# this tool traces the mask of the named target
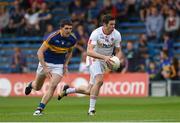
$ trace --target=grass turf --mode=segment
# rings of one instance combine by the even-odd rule
[[[47,106],[43,116],[33,116],[32,114],[36,108],[41,98],[23,97],[5,97],[7,98],[0,97],[0,122],[4,121],[15,122],[37,121],[38,122],[71,122],[75,121],[76,122],[105,122],[103,121],[111,122],[115,121],[119,122],[119,121],[123,122],[130,121],[136,122],[141,121],[143,122],[148,121],[180,121],[180,97],[168,97],[154,98],[150,97],[146,98],[120,98],[104,97],[100,97],[97,102],[97,109],[96,107],[97,112],[96,116],[87,116],[87,112],[89,104],[89,99],[86,97],[81,98],[73,97],[64,97],[61,101],[57,101],[54,97]]]

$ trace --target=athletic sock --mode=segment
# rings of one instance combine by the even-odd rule
[[[66,94],[75,93],[76,91],[76,89],[74,88],[69,88],[66,90]]]
[[[89,108],[89,112],[93,110],[95,110],[95,108],[97,96],[93,95],[90,95],[90,101]]]
[[[43,110],[44,109],[46,105],[44,103],[40,103],[38,107],[39,108]]]

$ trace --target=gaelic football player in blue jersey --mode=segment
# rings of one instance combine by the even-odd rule
[[[35,80],[30,83],[26,88],[25,90],[25,94],[28,95],[31,93],[32,89],[37,91],[40,90],[46,78],[47,77],[48,77],[50,81],[49,83],[49,87],[46,93],[44,94],[40,103],[33,115],[42,115],[42,112],[47,104],[51,99],[58,84],[61,80],[63,76],[64,73],[67,72],[67,66],[69,62],[72,55],[72,50],[76,43],[76,38],[72,33],[72,22],[69,20],[64,19],[66,20],[62,20],[60,25],[60,29],[51,34],[43,43],[39,49],[37,53],[38,58],[39,60],[39,64],[37,69],[36,74]]]

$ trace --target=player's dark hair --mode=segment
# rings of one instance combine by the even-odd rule
[[[103,16],[102,22],[106,24],[110,23],[108,22],[116,19],[114,18],[116,17],[111,16],[113,15],[107,14]]]
[[[63,19],[62,21],[61,19],[60,26],[62,29],[65,25],[69,25],[72,26],[73,23],[72,22],[70,19]]]

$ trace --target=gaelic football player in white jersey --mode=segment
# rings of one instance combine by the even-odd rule
[[[121,35],[115,28],[115,18],[110,15],[105,15],[103,18],[103,26],[100,27],[94,30],[90,36],[87,49],[87,64],[89,67],[90,75],[90,79],[89,84],[87,88],[82,87],[78,88],[67,88],[67,87],[61,91],[59,95],[59,99],[60,99],[68,94],[73,93],[80,93],[90,95],[90,102],[88,114],[91,115],[95,115],[95,110],[96,100],[98,96],[99,92],[100,89],[103,83],[103,77],[105,70],[106,72],[107,65],[110,69],[113,63],[110,58],[112,57],[113,51],[115,48],[115,55],[120,58],[121,54],[121,49],[120,45],[121,39]]]

